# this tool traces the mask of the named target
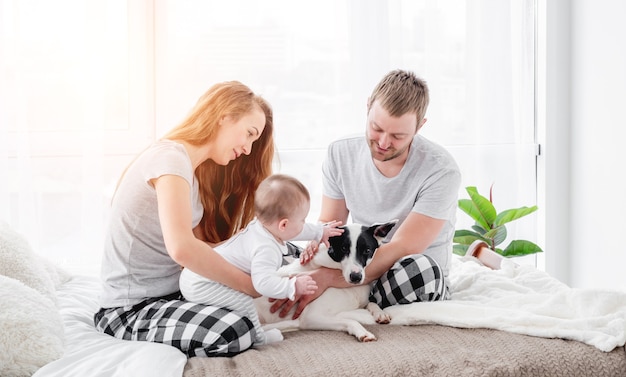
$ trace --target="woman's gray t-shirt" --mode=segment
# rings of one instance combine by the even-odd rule
[[[388,178],[381,174],[374,164],[366,138],[361,135],[337,140],[329,145],[327,157],[323,164],[323,194],[332,199],[344,199],[353,222],[365,225],[370,225],[398,219],[400,225],[411,211],[438,219],[446,220],[443,228],[435,240],[424,252],[438,262],[447,276],[451,262],[452,241],[455,227],[458,193],[461,181],[460,171],[452,155],[441,146],[419,135],[415,136],[410,147],[408,158],[400,173],[394,177]],[[392,238],[398,224],[387,237],[387,241]]]
[[[156,192],[149,180],[166,175],[175,175],[184,178],[190,186],[190,199],[192,207],[192,226],[199,224],[203,214],[203,208],[199,197],[198,186],[190,159],[185,149],[181,144],[166,139],[155,143],[137,157],[126,171],[116,191],[112,204],[108,230],[105,235],[104,250],[101,275],[102,279],[102,291],[99,299],[101,307],[106,308],[133,305],[147,298],[164,296],[179,290],[179,279],[181,268],[169,255],[165,246],[159,218]]]

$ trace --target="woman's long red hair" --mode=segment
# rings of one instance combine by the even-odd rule
[[[163,137],[168,139],[183,140],[194,145],[200,145],[214,140],[219,129],[219,120],[227,114],[237,119],[253,110],[255,106],[259,106],[265,114],[266,121],[265,128],[258,140],[254,142],[250,155],[243,155],[223,167],[209,159],[197,167],[195,173],[199,183],[199,191],[204,210],[204,215],[200,224],[205,241],[216,243],[229,238],[254,218],[254,194],[261,181],[272,173],[272,166],[275,150],[273,136],[273,113],[270,105],[262,98],[254,93],[246,86],[235,80],[214,85],[200,99],[187,118],[178,126]]]

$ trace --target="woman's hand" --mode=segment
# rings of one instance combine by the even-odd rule
[[[260,297],[259,293],[255,290],[249,274],[241,270],[226,260],[203,240],[199,227],[193,228],[189,227],[192,216],[190,197],[190,188],[188,182],[180,176],[172,175],[164,175],[150,181],[155,189],[157,197],[159,218],[166,250],[174,262],[198,274],[219,282],[253,297]]]

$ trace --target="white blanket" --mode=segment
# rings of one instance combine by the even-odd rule
[[[97,297],[99,290],[98,278],[76,276],[57,290],[60,313],[65,327],[66,349],[63,357],[46,365],[38,370],[32,377],[128,377],[181,376],[188,357],[174,347],[155,343],[119,340],[96,330],[93,323],[93,315],[98,309]]]
[[[489,328],[540,337],[569,339],[586,343],[606,352],[626,343],[626,292],[618,291],[570,288],[549,275],[530,266],[521,266],[504,259],[501,270],[492,270],[471,260],[454,259],[450,275],[451,300],[443,302],[417,303],[392,307],[386,309],[392,316],[392,324],[402,325],[439,324],[462,328]]]

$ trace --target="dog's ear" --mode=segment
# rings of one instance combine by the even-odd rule
[[[369,229],[374,237],[380,240],[387,236],[387,235],[391,230],[398,222],[399,221],[398,219],[394,219],[389,222],[381,224],[376,224],[370,227]]]
[[[344,249],[346,248],[344,244],[349,238],[349,230],[346,226],[339,227],[344,229],[344,233],[338,236],[330,237],[328,241],[329,241],[329,246],[327,252],[328,256],[335,262],[340,262],[344,257],[346,253]],[[349,245],[347,249],[349,250]]]

